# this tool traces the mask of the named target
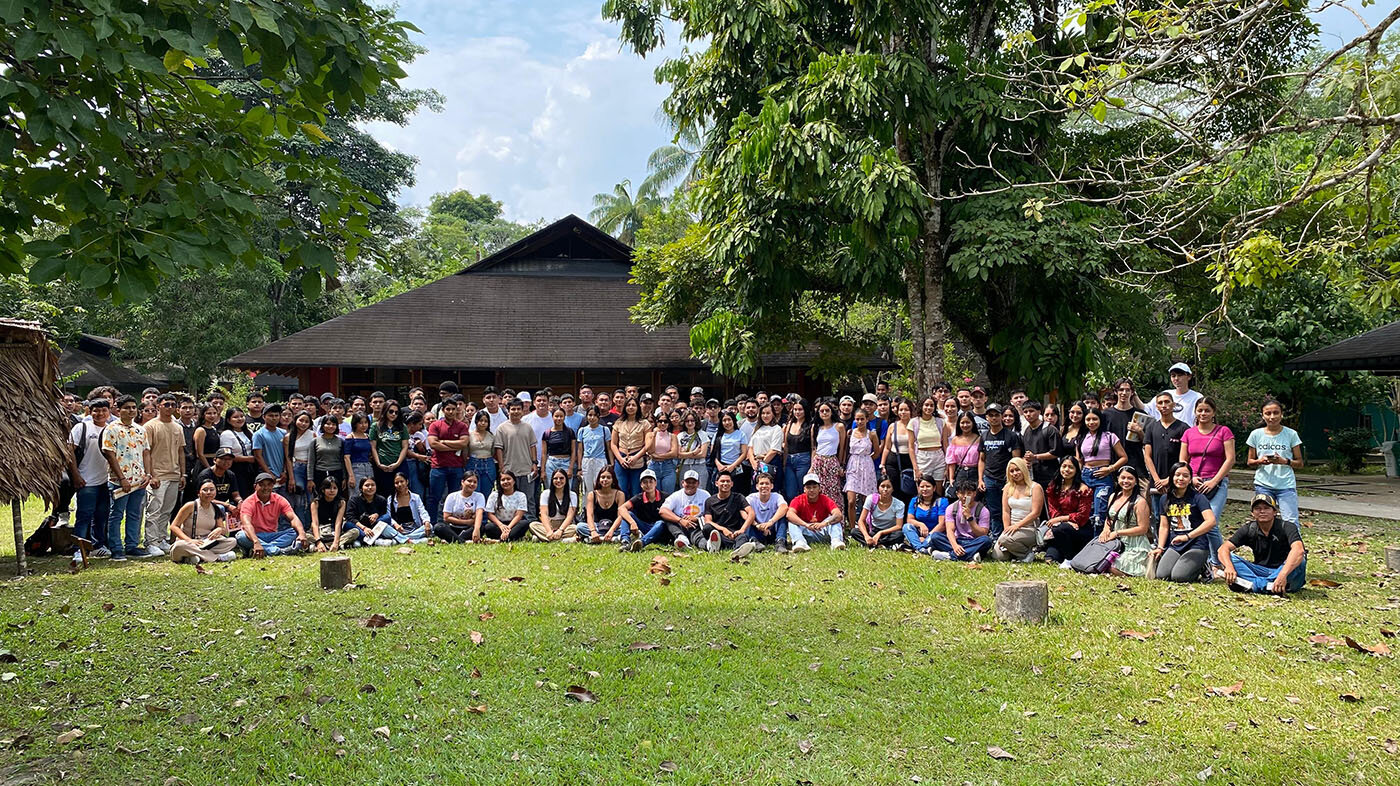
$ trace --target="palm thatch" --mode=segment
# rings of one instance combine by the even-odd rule
[[[51,506],[56,500],[60,478],[67,465],[67,420],[61,410],[57,378],[58,360],[51,348],[47,335],[37,323],[0,318],[0,446],[0,505],[37,496]]]

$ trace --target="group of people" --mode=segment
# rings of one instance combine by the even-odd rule
[[[561,393],[485,389],[481,403],[467,400],[452,381],[441,383],[433,406],[422,388],[409,390],[406,406],[380,392],[344,400],[328,393],[269,404],[257,393],[236,407],[214,394],[207,402],[151,389],[139,399],[99,388],[86,400],[64,399],[72,421],[69,478],[76,502],[72,530],[96,557],[205,561],[427,540],[482,543],[521,540],[607,544],[635,552],[651,544],[731,552],[736,560],[761,549],[802,552],[815,543],[907,550],[939,560],[1035,560],[1038,555],[1065,568],[1176,581],[1223,579],[1238,590],[1283,591],[1301,587],[1305,568],[1293,471],[1302,464],[1301,441],[1275,400],[1262,405],[1262,425],[1248,436],[1246,466],[1255,469],[1252,515],[1227,541],[1220,535],[1230,471],[1237,461],[1234,433],[1216,420],[1217,404],[1191,388],[1190,367],[1178,363],[1168,370],[1172,385],[1143,403],[1131,379],[1119,379],[1104,401],[1092,392],[1064,407],[1043,404],[1014,389],[1006,405],[990,402],[984,387],[940,385],[919,400],[877,391],[808,401],[796,394],[741,396],[722,402],[693,387],[686,398],[674,385],[655,395],[633,388]]]

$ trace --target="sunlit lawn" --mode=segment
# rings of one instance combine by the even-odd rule
[[[1400,670],[1395,659],[1307,641],[1314,633],[1400,648],[1381,629],[1400,628],[1400,581],[1383,573],[1383,544],[1400,540],[1395,523],[1320,516],[1306,530],[1312,575],[1342,583],[1285,600],[1231,594],[1222,587],[1078,576],[1047,566],[945,564],[900,553],[758,554],[746,565],[712,555],[670,556],[667,551],[619,554],[609,548],[418,546],[411,555],[387,549],[353,551],[359,589],[323,593],[315,557],[290,557],[209,567],[209,576],[166,562],[103,563],[69,576],[65,560],[40,560],[41,574],[0,584],[0,783],[53,781],[61,776],[81,783],[1400,783]],[[1053,621],[1045,627],[1008,626],[971,606],[991,607],[997,581],[1028,577],[1049,581]],[[652,556],[667,554],[673,569],[668,586],[646,571]],[[563,695],[570,685],[586,686],[596,703],[575,703]],[[378,612],[394,620],[382,630],[360,621]],[[1212,696],[1207,689],[1243,684],[1235,695]],[[987,753],[991,745],[1016,758],[999,760]],[[1146,632],[1145,641],[1120,636],[1122,630]]]

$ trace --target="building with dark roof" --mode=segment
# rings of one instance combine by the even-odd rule
[[[1396,321],[1287,361],[1284,365],[1284,370],[1351,371],[1370,371],[1378,374],[1395,376],[1400,374],[1400,321]]]
[[[62,385],[65,390],[85,392],[99,386],[112,386],[125,393],[139,394],[146,387],[168,388],[172,381],[169,375],[158,373],[143,373],[114,358],[113,353],[119,354],[124,342],[115,338],[82,333],[73,341],[60,344],[59,372],[63,381]]]
[[[478,399],[485,386],[533,391],[544,387],[572,391],[586,384],[603,390],[632,384],[655,392],[672,383],[684,390],[697,385],[719,398],[739,388],[691,356],[688,326],[668,326],[649,331],[629,319],[629,308],[638,301],[638,290],[630,281],[632,249],[572,214],[454,274],[230,358],[224,365],[297,377],[302,392],[331,392],[345,396],[379,390],[401,398],[412,385],[433,389],[441,380],[456,380],[465,396]],[[760,370],[742,389],[812,394],[823,388],[805,374],[816,353],[797,350],[763,357]]]

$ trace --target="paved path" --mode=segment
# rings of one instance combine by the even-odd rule
[[[1400,480],[1376,475],[1339,476],[1297,474],[1300,492],[1299,499],[1299,509],[1319,512],[1400,520]],[[1230,474],[1229,500],[1248,503],[1253,493],[1252,478],[1254,472],[1247,470],[1233,470]]]

